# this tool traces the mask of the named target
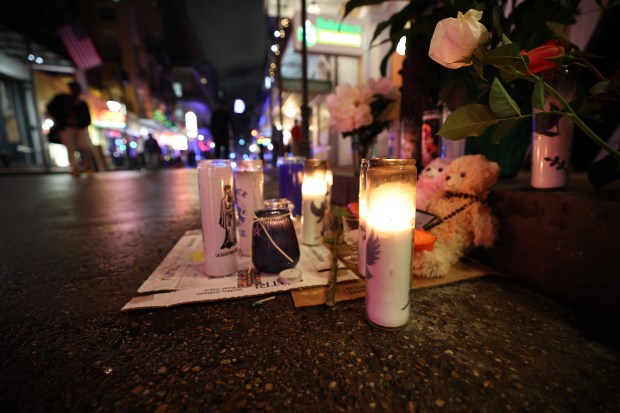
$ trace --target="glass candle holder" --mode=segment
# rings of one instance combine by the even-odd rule
[[[307,159],[304,164],[304,171],[302,189],[302,243],[306,245],[320,245],[323,240],[322,231],[323,223],[326,207],[326,199],[327,185],[326,180],[327,162],[319,159]]]
[[[236,218],[234,202],[232,166],[230,160],[206,160],[200,162],[198,166],[198,175],[199,193],[205,262],[205,272],[208,276],[217,277],[232,275],[237,271],[237,264],[236,260],[237,244]]]
[[[262,209],[255,212],[257,218],[253,222],[252,262],[255,268],[263,272],[271,274],[277,274],[284,270],[292,268],[299,262],[300,256],[299,246],[293,223],[288,209]]]
[[[358,203],[359,201],[359,225],[358,240],[359,252],[358,271],[361,276],[365,276],[366,270],[366,241],[367,237],[366,230],[366,217],[367,211],[366,204],[366,179],[368,164],[368,159],[364,158],[360,163],[359,190]]]
[[[399,329],[408,322],[410,314],[410,297],[413,250],[412,245],[415,220],[416,167],[413,159],[369,159],[366,178],[366,229],[367,233],[366,248],[366,315],[369,322],[374,326],[386,329]]]
[[[294,206],[293,206],[292,202],[285,198],[274,198],[272,199],[268,199],[264,200],[264,205],[263,209],[287,209],[291,212],[291,216],[292,214]]]
[[[302,215],[302,187],[304,163],[304,157],[281,157],[277,160],[279,179],[279,194],[280,198],[287,198],[294,204],[293,215],[296,216]]]
[[[241,160],[237,161],[234,175],[235,181],[235,193],[238,215],[239,247],[240,254],[244,256],[250,256],[252,251],[251,249],[252,235],[251,230],[254,211],[262,209],[264,200],[263,191],[264,181],[262,160]]]

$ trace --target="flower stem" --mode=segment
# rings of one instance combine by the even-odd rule
[[[589,138],[602,147],[616,159],[620,161],[620,151],[616,150],[589,128],[587,124],[581,119],[570,105],[561,94],[543,80],[545,90],[557,98],[558,100],[569,113],[571,117],[577,125]]]

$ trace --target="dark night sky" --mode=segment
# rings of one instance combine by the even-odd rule
[[[242,98],[250,111],[255,107],[263,80],[267,45],[265,16],[263,10],[263,2],[259,0],[186,0],[187,13],[202,45],[207,58],[215,67],[219,78],[220,84],[229,99]]]

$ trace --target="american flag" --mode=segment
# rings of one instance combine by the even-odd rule
[[[101,59],[93,43],[81,23],[76,22],[69,25],[65,25],[58,30],[59,35],[63,42],[73,61],[78,69],[89,69],[100,66],[102,63]]]

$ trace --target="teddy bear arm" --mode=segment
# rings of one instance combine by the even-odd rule
[[[473,242],[474,245],[489,248],[493,246],[497,237],[497,223],[495,218],[491,214],[487,207],[481,206],[477,206],[472,213],[471,220],[472,218],[472,228],[474,237]]]

